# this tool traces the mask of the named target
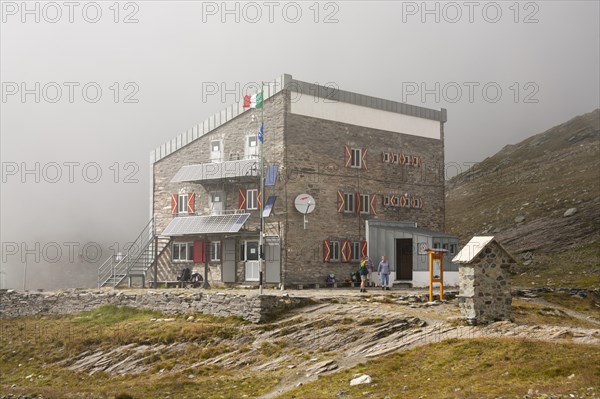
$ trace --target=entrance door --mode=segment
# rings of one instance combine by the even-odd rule
[[[280,243],[278,237],[266,237],[265,244],[265,257],[266,279],[267,283],[280,283]]]
[[[245,250],[245,268],[246,266],[245,275],[245,281],[259,281],[260,264],[259,259],[259,245],[258,241],[246,241],[244,246]]]
[[[396,239],[396,257],[395,255],[396,263],[396,280],[413,280],[413,273],[412,275],[413,268],[413,246],[412,239]]]
[[[236,266],[235,257],[236,243],[235,239],[226,239],[222,241],[222,278],[223,282],[228,283],[236,283],[236,277],[235,264]]]

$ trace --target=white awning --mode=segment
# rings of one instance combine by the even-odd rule
[[[238,213],[236,214],[202,216],[198,216],[176,217],[169,223],[162,233],[162,235],[169,236],[195,235],[202,234],[234,233],[238,232],[250,216],[250,213]]]
[[[201,181],[242,177],[258,177],[258,163],[256,159],[245,159],[243,160],[237,160],[221,162],[189,165],[183,166],[179,170],[171,180],[170,183]]]

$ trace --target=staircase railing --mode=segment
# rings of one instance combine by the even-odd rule
[[[126,250],[126,255],[119,254],[110,256],[98,269],[98,287],[110,285],[115,287],[125,279],[133,267],[143,259],[141,268],[145,270],[152,264],[154,252],[154,239],[155,235],[154,226],[154,219],[152,218],[144,227],[136,239]]]

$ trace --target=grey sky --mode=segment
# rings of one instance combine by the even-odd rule
[[[448,111],[446,130],[446,162],[467,167],[504,147],[599,106],[599,36],[599,2],[428,2],[426,14],[422,2],[372,2],[350,1],[322,2],[227,2],[228,15],[220,2],[120,2],[116,16],[114,2],[75,2],[71,24],[67,5],[27,2],[30,11],[39,8],[39,23],[35,14],[23,14],[21,2],[3,1],[0,46],[0,77],[2,82],[1,137],[3,176],[1,195],[1,240],[6,250],[6,243],[40,244],[41,259],[28,255],[30,288],[94,285],[95,265],[88,258],[68,259],[69,242],[107,245],[132,241],[148,219],[148,157],[151,150],[237,100],[243,93],[232,93],[250,82],[272,79],[286,72],[304,82],[330,83],[342,89]],[[22,247],[16,255],[3,254],[2,264],[9,286],[22,286]],[[21,83],[32,89],[40,82],[40,103],[32,93],[21,99]],[[54,241],[64,252],[55,264],[46,260],[58,258],[51,252]],[[22,176],[22,165],[34,170],[38,161],[40,182],[36,183],[36,172]],[[214,85],[232,92],[207,95],[206,88]],[[94,87],[102,88],[102,97],[93,104]],[[54,104],[55,85],[62,87],[62,97]],[[98,7],[103,12],[97,23],[86,22],[95,18]],[[86,101],[81,87],[91,83]],[[69,102],[69,83],[74,89],[73,103]],[[60,166],[61,178],[56,178],[54,161]],[[138,103],[124,103],[127,94]],[[16,165],[20,168],[15,175],[7,173]],[[422,99],[423,87],[431,91]],[[138,23],[122,23],[128,17]]]

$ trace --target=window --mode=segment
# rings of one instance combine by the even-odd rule
[[[387,195],[383,197],[383,202],[384,206],[389,206],[390,204],[390,197],[391,196]]]
[[[188,213],[188,195],[187,193],[185,194],[179,194],[177,204],[178,208],[177,209],[178,213]]]
[[[210,245],[210,261],[220,261],[221,253],[221,242],[219,241],[212,241]]]
[[[353,193],[344,193],[344,212],[353,213],[355,212],[355,194]]]
[[[258,155],[258,150],[257,139],[256,135],[248,135],[250,136],[246,136],[246,144],[245,153],[246,159],[252,159],[257,157]]]
[[[172,252],[172,260],[177,262],[180,261],[193,261],[193,243],[173,243]]]
[[[447,250],[448,250],[448,245],[449,244],[445,243],[442,245],[442,249]]]
[[[246,192],[246,199],[247,203],[246,205],[246,209],[250,210],[254,210],[258,209],[258,190],[256,189],[248,189]]]
[[[433,248],[435,249],[439,249],[440,247],[440,243],[436,242],[433,243]]]
[[[452,255],[456,254],[456,244],[450,244],[450,254]]]
[[[331,252],[330,261],[334,261],[339,262],[340,258],[340,245],[339,241],[331,241]]]
[[[369,206],[370,204],[370,196],[367,194],[360,194],[360,213],[365,214],[369,214],[370,212]]]
[[[354,168],[361,168],[361,158],[362,160],[361,153],[361,149],[351,149],[351,153],[350,166]]]
[[[397,154],[393,154],[392,159],[392,163],[393,163],[397,164],[398,162],[398,154],[396,153]]]
[[[382,161],[385,162],[390,162],[390,153],[384,152],[383,151],[382,157]]]
[[[360,261],[361,249],[361,243],[359,242],[352,242],[351,245],[351,261],[354,262],[358,262]]]
[[[211,151],[210,156],[212,162],[221,162],[222,160],[222,144],[221,140],[212,140],[210,144]]]
[[[259,258],[258,248],[259,246],[258,241],[243,241],[240,246],[240,261],[257,261]]]
[[[218,215],[222,214],[223,208],[223,193],[219,191],[217,192],[212,192],[210,198],[211,198],[211,202],[212,214],[214,215]]]

